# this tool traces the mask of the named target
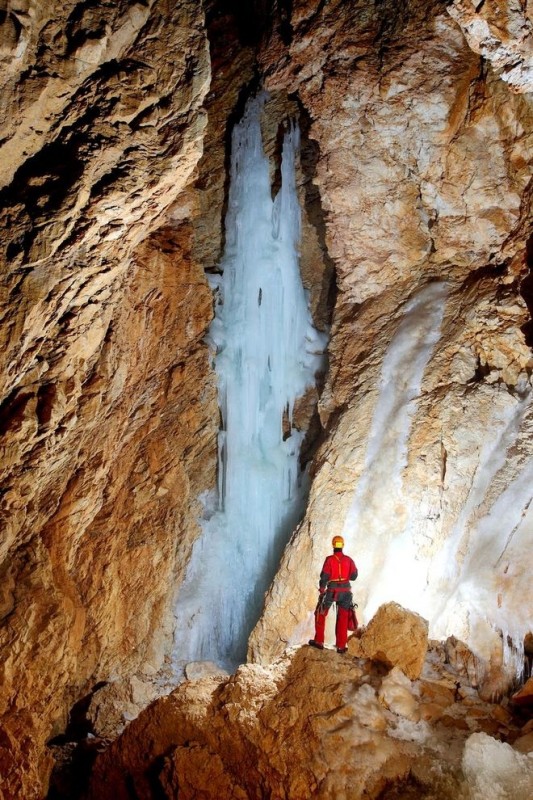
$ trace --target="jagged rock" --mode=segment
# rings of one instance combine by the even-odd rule
[[[89,795],[90,800],[100,799],[103,788],[119,800],[152,800],[153,796],[191,800],[268,796],[296,800],[345,797],[353,800],[389,797],[431,796],[449,800],[462,796],[463,774],[462,754],[474,731],[479,732],[493,710],[472,691],[468,702],[453,701],[445,720],[418,720],[422,681],[411,682],[397,667],[389,672],[368,660],[339,655],[335,652],[304,647],[290,650],[269,667],[251,664],[242,667],[228,679],[209,678],[187,682],[143,712],[95,763]],[[483,764],[488,747],[493,764],[511,762],[508,746],[494,739],[477,737],[468,749],[464,767],[472,776],[476,764]],[[425,667],[435,681],[453,685],[455,673],[448,664],[434,660]],[[501,738],[516,736],[519,727],[509,719],[494,732]],[[494,777],[502,790],[510,791],[516,777],[505,772]],[[521,760],[522,778],[533,778],[533,765]],[[418,792],[408,793],[411,783]]]
[[[521,689],[512,696],[512,701],[518,705],[533,706],[533,677],[530,677]]]
[[[128,679],[110,682],[93,692],[86,713],[86,720],[90,724],[92,733],[97,737],[113,739],[123,730],[128,721],[136,718],[143,709],[164,692],[164,687],[153,681],[142,680],[135,675]]]
[[[479,661],[469,647],[463,642],[452,636],[447,639],[444,646],[445,654],[447,660],[454,668],[460,676],[467,679],[471,685],[477,685],[480,667]]]
[[[164,212],[194,180],[206,124],[203,102],[209,87],[210,67],[205,21],[196,2],[119,2],[98,6],[84,0],[33,2],[12,3],[0,15],[0,141],[1,236],[0,251],[0,575],[0,656],[3,666],[0,705],[4,734],[0,743],[2,786],[8,797],[42,798],[52,763],[44,743],[65,731],[71,706],[99,682],[141,671],[153,674],[160,668],[173,640],[170,619],[175,579],[180,575],[199,527],[197,497],[215,483],[217,402],[203,337],[212,315],[212,297],[202,268],[191,255],[193,230],[190,220],[168,221]]]
[[[228,675],[227,671],[221,668],[216,664],[210,661],[196,661],[194,662],[189,662],[185,667],[185,677],[189,680],[195,680],[210,676],[215,676]]]
[[[510,0],[492,0],[488,2],[476,3],[469,0],[454,0],[448,7],[448,11],[461,27],[472,49],[481,54],[489,61],[503,80],[507,82],[513,91],[523,93],[533,91],[533,16],[527,8],[527,4]]]
[[[377,612],[363,632],[360,639],[350,640],[348,649],[350,653],[359,654],[372,660],[379,661],[389,666],[398,666],[409,678],[414,679],[420,677],[428,647],[428,622],[415,613],[404,609],[396,603],[389,603],[380,607]]]

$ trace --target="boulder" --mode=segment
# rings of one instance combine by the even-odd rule
[[[164,687],[150,681],[145,681],[136,676],[120,681],[112,681],[102,686],[92,694],[86,713],[86,718],[95,736],[107,739],[113,739],[122,732],[126,724],[137,717],[142,710],[163,693]]]
[[[195,680],[210,676],[217,676],[222,677],[230,674],[212,661],[194,661],[188,663],[185,667],[185,677],[189,680]]]
[[[350,639],[349,652],[354,655],[360,655],[391,667],[398,666],[411,681],[420,677],[428,647],[428,623],[419,615],[402,607],[398,603],[391,602],[381,606],[364,631],[359,641]]]

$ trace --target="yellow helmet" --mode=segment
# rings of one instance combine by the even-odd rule
[[[338,535],[337,535],[333,537],[332,541],[332,545],[334,549],[343,549],[344,545],[344,540],[342,536]]]

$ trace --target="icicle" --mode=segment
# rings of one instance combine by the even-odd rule
[[[260,119],[265,94],[249,100],[243,118],[233,131],[229,197],[226,221],[226,248],[221,265],[223,276],[217,281],[218,300],[210,337],[217,352],[215,360],[223,422],[219,444],[220,510],[205,523],[201,541],[196,543],[176,611],[175,659],[180,662],[204,657],[231,668],[244,660],[248,637],[262,609],[264,597],[289,536],[303,512],[307,490],[297,463],[302,434],[291,427],[294,402],[314,380],[323,358],[325,337],[314,330],[298,266],[300,219],[295,176],[295,161],[299,146],[299,129],[292,123],[283,142],[280,192],[272,203],[268,162],[262,150]],[[289,408],[290,437],[284,439],[283,418]]]

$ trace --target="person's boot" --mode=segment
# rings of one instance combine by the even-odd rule
[[[324,649],[324,645],[315,641],[316,640],[312,639],[308,641],[308,645],[316,648],[321,650]]]
[[[341,654],[345,654],[347,652],[348,648],[346,647],[342,648],[337,648],[337,653]]]

